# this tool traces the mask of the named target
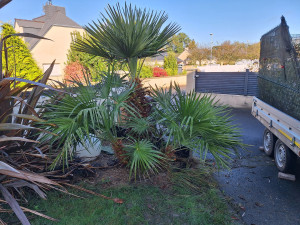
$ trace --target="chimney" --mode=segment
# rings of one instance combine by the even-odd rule
[[[47,18],[48,19],[52,18],[55,13],[59,12],[65,15],[66,15],[65,9],[64,7],[56,6],[52,5],[51,1],[48,1],[44,7],[43,8],[45,14]]]

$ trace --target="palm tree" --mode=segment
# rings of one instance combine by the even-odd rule
[[[153,56],[164,52],[164,48],[169,42],[170,38],[178,32],[181,28],[175,23],[170,23],[165,26],[164,25],[168,18],[168,15],[164,12],[157,12],[145,9],[142,9],[125,4],[125,5],[122,9],[119,3],[115,6],[108,5],[106,12],[107,16],[101,13],[101,19],[84,27],[88,35],[88,37],[83,40],[77,40],[75,44],[72,47],[76,50],[105,58],[109,61],[118,60],[126,63],[129,69],[131,78],[139,77],[138,70],[138,60],[141,59],[143,60],[147,57]]]

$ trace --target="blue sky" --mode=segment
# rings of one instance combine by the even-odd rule
[[[219,43],[226,40],[247,42],[251,43],[259,41],[261,36],[272,28],[279,24],[281,15],[284,15],[290,28],[290,33],[300,33],[300,0],[190,0],[186,1],[178,0],[132,0],[126,2],[142,7],[146,7],[152,9],[166,11],[169,16],[169,21],[178,23],[182,28],[182,32],[186,33],[193,39],[202,44],[208,44],[210,41],[210,33],[213,33],[213,38],[214,44]],[[93,20],[99,18],[100,12],[103,12],[108,3],[113,4],[119,2],[124,4],[124,0],[60,0],[53,0],[53,5],[64,6],[69,17],[81,25],[85,25]],[[0,10],[0,21],[5,22],[13,22],[14,18],[27,19],[31,19],[39,16],[43,14],[42,8],[47,0],[14,0]]]

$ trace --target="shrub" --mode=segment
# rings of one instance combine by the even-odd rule
[[[95,56],[85,52],[80,52],[71,47],[68,52],[67,57],[67,66],[72,63],[77,62],[81,64],[85,69],[87,73],[91,75],[93,81],[100,81],[102,77],[98,75],[103,72],[107,72],[108,70],[106,63],[104,62],[104,58],[97,56]],[[78,40],[82,40],[89,37],[85,34],[81,35],[78,31],[75,31],[71,33],[72,43],[71,41],[71,46]]]
[[[156,125],[162,129],[166,138],[166,146],[171,145],[175,148],[185,147],[196,152],[202,160],[205,160],[208,152],[213,156],[218,167],[228,167],[232,156],[241,148],[246,147],[242,142],[240,134],[237,126],[233,125],[229,111],[225,106],[218,106],[213,97],[208,95],[199,96],[194,91],[187,94],[181,90],[177,83],[173,88],[172,83],[168,89],[158,88],[152,89],[151,96],[156,104],[155,107],[155,117]]]
[[[173,69],[169,68],[165,69],[167,73],[168,76],[172,76],[178,74],[176,73],[175,73]]]
[[[141,68],[140,74],[140,78],[148,78],[153,77],[153,72],[151,67],[149,66],[142,65],[144,66]]]
[[[42,70],[37,66],[36,62],[33,58],[30,51],[24,41],[20,37],[16,36],[12,36],[6,40],[7,49],[8,55],[8,71],[16,71],[16,77],[23,78],[29,80],[33,80],[38,77],[42,77]],[[16,32],[11,24],[6,23],[1,26],[2,30],[1,35],[4,37],[8,35],[17,33]],[[4,55],[4,51],[2,52],[3,64],[3,68],[6,69],[6,61]],[[22,84],[25,85],[25,83]]]
[[[181,73],[181,75],[186,75],[187,73],[186,69],[185,71],[184,69]]]
[[[165,69],[159,67],[155,67],[153,70],[153,75],[154,77],[158,77],[167,76],[168,75]]]
[[[68,84],[71,80],[73,80],[74,79],[82,81],[84,81],[85,68],[84,68],[82,64],[77,61],[76,62],[72,62],[68,64],[65,68],[64,72],[65,72],[64,78]]]
[[[170,52],[164,59],[164,69],[167,71],[168,75],[172,76],[173,75],[177,75],[178,71],[177,60],[174,53]]]

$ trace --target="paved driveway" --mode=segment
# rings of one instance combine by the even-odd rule
[[[244,224],[267,225],[293,225],[300,224],[300,167],[298,159],[296,182],[278,179],[278,172],[273,159],[265,155],[259,148],[262,144],[262,135],[265,128],[251,115],[250,110],[238,109],[233,109],[234,118],[241,129],[243,135],[244,143],[251,145],[246,152],[243,152],[240,159],[235,159],[231,171],[225,171],[219,172],[216,176],[221,188],[226,196],[232,198],[232,202],[236,207],[240,209],[239,213],[242,217]]]

